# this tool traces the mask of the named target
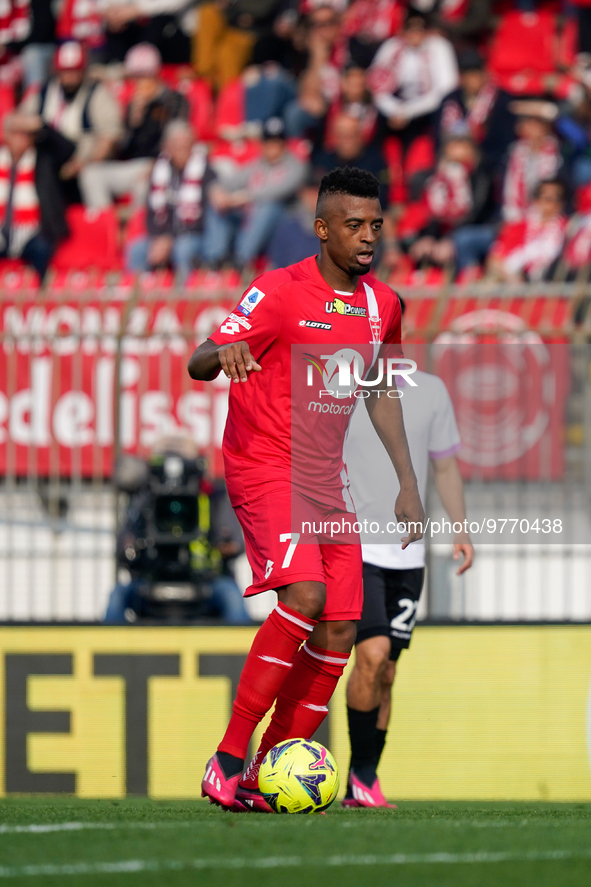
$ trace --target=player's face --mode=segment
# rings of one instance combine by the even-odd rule
[[[329,200],[323,213],[326,218],[316,220],[316,232],[324,244],[328,255],[334,264],[352,277],[365,274],[370,271],[381,233],[383,222],[380,200],[341,195],[334,195]]]

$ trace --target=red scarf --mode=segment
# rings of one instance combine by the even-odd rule
[[[17,163],[12,199],[12,214],[10,230],[9,256],[20,256],[23,248],[40,227],[41,218],[38,197],[35,184],[36,149],[30,148],[23,155]],[[11,173],[13,164],[11,154],[6,146],[0,146],[0,229],[4,226],[10,189]]]
[[[399,32],[404,16],[404,3],[399,0],[353,0],[352,4],[345,13],[343,25],[343,33],[348,37],[361,37],[368,42],[380,43]]]
[[[541,219],[536,207],[531,207],[526,214],[522,244],[508,253],[504,261],[506,269],[513,273],[526,272],[530,280],[540,280],[546,270],[559,255],[563,247],[566,224],[565,216],[558,216],[545,222]]]
[[[30,0],[0,0],[0,44],[5,45],[9,43],[18,43],[26,39],[30,33],[31,27]]]
[[[66,0],[57,22],[57,35],[62,40],[75,40],[88,46],[98,46],[102,41],[103,33],[101,16],[99,10],[98,0]]]
[[[456,227],[471,211],[473,207],[473,198],[470,171],[465,165],[457,162],[442,161],[434,175],[427,182],[425,192],[426,201],[431,215],[436,219],[451,228]]]
[[[561,164],[559,144],[555,136],[547,136],[540,151],[534,154],[526,141],[518,140],[511,149],[503,190],[503,214],[506,221],[511,222],[518,222],[524,217],[532,199],[533,192],[540,181],[549,179],[555,176]]]
[[[177,218],[184,225],[189,226],[201,217],[203,205],[203,190],[202,183],[207,167],[207,151],[202,145],[196,145],[192,150],[190,157],[183,171],[182,181],[178,190],[175,209]],[[150,185],[149,204],[157,220],[164,221],[169,211],[170,196],[169,191],[172,179],[172,168],[169,156],[161,154],[154,165]]]
[[[431,89],[431,72],[429,62],[429,48],[427,40],[417,49],[409,47],[405,41],[395,36],[385,44],[387,51],[383,47],[378,51],[379,63],[374,61],[368,70],[368,83],[373,93],[386,93],[395,94],[401,86],[399,70],[402,57],[405,52],[419,53],[422,58],[422,63],[420,67],[420,73],[421,81],[418,94],[423,95]]]
[[[468,125],[471,135],[477,143],[481,143],[486,134],[486,126],[497,96],[498,90],[494,83],[489,80],[483,87],[478,94],[471,110],[465,113],[459,103],[452,98],[444,103],[442,117],[442,128],[445,133],[452,133],[459,123],[464,122]]]

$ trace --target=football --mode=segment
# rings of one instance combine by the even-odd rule
[[[339,776],[336,761],[329,751],[317,742],[303,739],[289,739],[278,744],[269,751],[261,763],[259,774],[259,788],[268,803],[276,813],[319,813],[327,809],[335,799],[339,789]]]

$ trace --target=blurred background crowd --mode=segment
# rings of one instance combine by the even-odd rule
[[[503,281],[586,278],[591,262],[591,0],[385,0],[56,0],[0,0],[0,111],[3,139],[0,149],[0,261],[33,267],[39,276],[80,263],[131,273],[167,268],[181,282],[199,282],[203,275],[225,275],[238,282],[240,275],[293,263],[315,252],[314,209],[320,177],[335,166],[357,165],[374,173],[381,183],[386,220],[378,267],[380,275],[394,284],[412,283],[418,275],[467,282],[486,276]]]

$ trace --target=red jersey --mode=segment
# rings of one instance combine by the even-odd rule
[[[342,454],[349,419],[356,402],[352,391],[338,391],[338,358],[357,359],[359,379],[367,375],[376,358],[381,343],[400,344],[400,303],[392,289],[369,274],[360,277],[355,293],[335,292],[321,276],[314,256],[292,266],[262,274],[244,294],[238,306],[210,338],[218,345],[245,340],[262,370],[250,373],[246,383],[231,383],[223,449],[228,490],[233,505],[239,505],[255,497],[258,488],[279,482],[295,483],[307,495],[345,505],[351,504]]]

